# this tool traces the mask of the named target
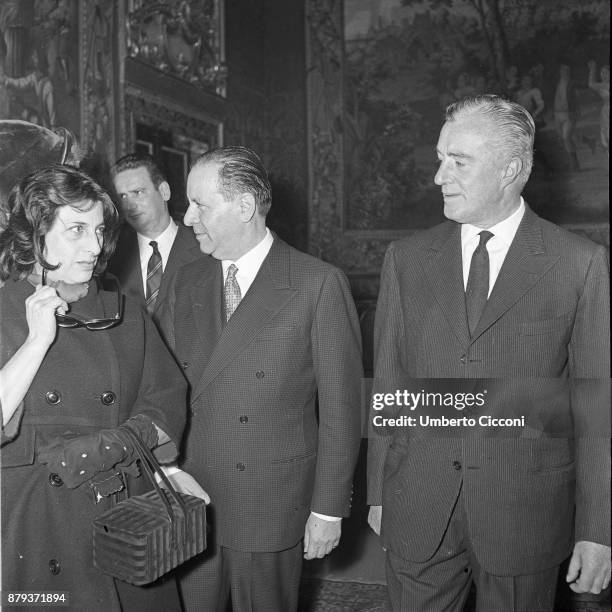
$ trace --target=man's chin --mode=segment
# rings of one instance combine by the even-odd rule
[[[206,234],[196,234],[195,236],[197,241],[198,241],[201,252],[208,255],[211,255],[214,249],[214,247]]]
[[[443,212],[445,217],[450,220],[454,221],[458,223],[463,223],[461,207],[459,205],[458,198],[452,198],[451,202],[445,199],[444,204],[444,208]]]

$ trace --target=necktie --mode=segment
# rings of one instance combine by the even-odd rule
[[[146,308],[150,315],[154,310],[156,301],[161,283],[163,271],[162,266],[162,259],[156,241],[152,241],[149,243],[153,250],[152,254],[149,259],[147,267],[146,296]]]
[[[486,245],[488,241],[494,235],[488,231],[482,231],[479,233],[480,239],[479,243],[472,256],[467,284],[465,293],[467,314],[470,334],[473,334],[481,316],[488,298],[489,286],[489,257]]]
[[[228,321],[236,309],[241,300],[241,294],[240,287],[235,277],[238,269],[235,264],[231,264],[228,269],[226,280],[224,286],[224,297],[225,319],[226,323]]]

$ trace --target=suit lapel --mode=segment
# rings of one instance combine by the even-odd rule
[[[428,283],[448,322],[450,327],[463,345],[467,345],[469,341],[469,332],[465,304],[465,296],[463,282],[461,244],[461,233],[459,224],[449,223],[440,237],[425,250],[422,266]]]
[[[119,280],[123,290],[143,303],[145,298],[144,293],[137,234],[127,224],[121,234],[120,243],[120,247],[116,256],[118,264],[113,270]]]
[[[255,279],[234,313],[223,329],[216,344],[200,381],[196,386],[192,395],[192,401],[196,399],[223,369],[253,341],[265,325],[269,323],[283,306],[292,298],[296,291],[290,286],[290,256],[289,247],[276,236],[274,242]],[[221,292],[222,279],[220,275],[218,285]],[[219,309],[221,303],[219,298]]]
[[[473,334],[472,341],[476,340],[482,333],[492,325],[520,299],[527,291],[531,289],[554,264],[559,260],[559,256],[551,256],[547,255],[538,216],[526,207],[526,211],[505,259],[481,318]]]
[[[178,231],[172,246],[163,274],[159,292],[156,302],[155,312],[157,311],[166,299],[167,294],[170,283],[175,272],[182,266],[196,259],[199,252],[200,252],[198,243],[188,235],[193,231],[178,222]]]
[[[192,342],[198,345],[197,351],[192,351],[198,357],[193,360],[193,367],[191,376],[193,380],[200,380],[221,334],[222,273],[221,262],[214,260],[206,267],[204,273],[195,285],[190,290],[192,317],[198,334],[192,338]]]

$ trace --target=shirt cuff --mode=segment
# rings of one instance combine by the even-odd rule
[[[162,470],[167,477],[182,471],[176,464],[170,464],[168,465],[162,465],[160,466]],[[158,484],[162,483],[161,477],[156,473],[154,475],[156,480]]]
[[[342,520],[342,517],[338,517],[330,516],[311,511],[311,514],[316,517],[328,521],[333,522],[337,522]]]

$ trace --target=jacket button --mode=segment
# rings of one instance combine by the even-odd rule
[[[61,401],[61,394],[56,390],[50,390],[45,394],[45,398],[47,402],[51,405],[55,405],[60,403]]]
[[[258,379],[262,379],[265,375],[265,372],[261,370],[256,372],[256,376]]]
[[[185,361],[182,361],[181,364],[180,363],[182,369],[187,369],[189,367],[189,363]]]
[[[48,478],[50,485],[55,487],[59,487],[63,485],[63,481],[60,476],[56,473],[51,473]]]
[[[240,423],[244,424],[248,422],[248,416],[244,415],[242,417],[241,415],[239,419]]]
[[[59,561],[55,559],[51,559],[50,561],[49,559],[49,570],[52,575],[57,575],[59,574],[61,570],[60,563]]]
[[[452,466],[455,470],[460,470],[462,469],[462,465],[461,462],[457,461],[453,461]]]
[[[115,401],[116,397],[114,393],[112,391],[108,391],[101,394],[100,398],[101,402],[105,405],[112,405]]]
[[[467,360],[467,358],[465,354],[460,357],[460,361],[462,364],[466,364]]]
[[[245,470],[245,466],[242,462],[238,462],[236,466],[236,469],[240,471],[244,471]]]

